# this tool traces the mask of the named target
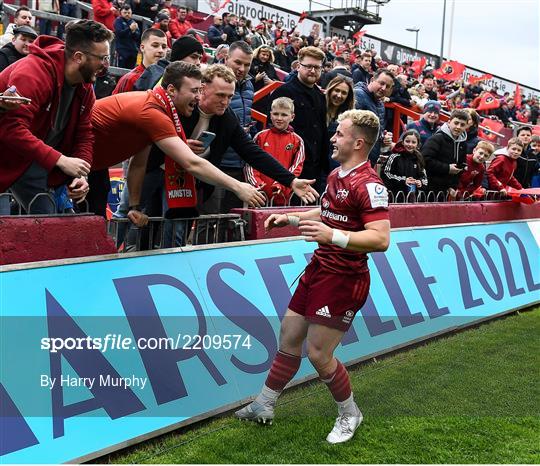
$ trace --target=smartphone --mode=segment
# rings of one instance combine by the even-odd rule
[[[202,142],[205,150],[208,148],[216,136],[216,134],[208,131],[203,131],[199,137],[198,140]]]
[[[28,104],[31,103],[31,99],[25,97],[17,96],[8,96],[0,95],[0,100],[7,101],[16,101],[20,102],[24,104]]]

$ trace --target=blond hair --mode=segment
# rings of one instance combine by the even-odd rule
[[[298,55],[298,59],[301,63],[305,56],[313,58],[322,62],[324,62],[326,56],[325,55],[319,48],[312,46],[307,46],[309,47],[304,47],[299,50]]]
[[[280,109],[284,109],[288,110],[292,113],[294,113],[294,102],[291,98],[285,97],[279,97],[272,101],[271,108],[272,111],[279,108]]]
[[[259,59],[259,55],[261,51],[265,51],[269,52],[270,56],[270,63],[274,63],[275,59],[273,50],[267,45],[262,45],[260,46],[254,50],[254,58]]]
[[[479,141],[476,146],[475,149],[482,149],[490,155],[494,152],[495,148],[492,144],[486,141]]]
[[[516,137],[512,137],[514,138],[509,139],[507,145],[507,147],[509,147],[513,145],[516,145],[522,148],[523,150],[524,146],[523,143]]]
[[[373,112],[366,110],[348,110],[339,115],[338,120],[340,122],[349,119],[352,123],[354,128],[364,136],[366,144],[368,145],[370,150],[377,141],[379,135],[380,127],[379,119]]]
[[[209,65],[203,72],[202,75],[202,83],[210,84],[216,77],[221,78],[228,83],[236,83],[236,78],[234,74],[231,69],[223,65],[219,64]]]

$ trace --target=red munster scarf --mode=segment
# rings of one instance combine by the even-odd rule
[[[176,208],[188,208],[197,206],[197,199],[195,183],[195,178],[191,174],[187,172],[169,156],[165,157],[165,186],[168,205],[169,209]],[[176,109],[169,95],[163,87],[159,86],[152,91],[157,99],[164,107],[169,117],[173,120],[178,137],[186,143],[188,143]]]

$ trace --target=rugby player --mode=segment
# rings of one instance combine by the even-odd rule
[[[387,250],[389,243],[390,225],[388,211],[388,197],[386,189],[368,161],[368,155],[379,134],[379,120],[372,111],[350,110],[340,115],[338,128],[331,141],[334,146],[332,158],[341,164],[328,177],[328,184],[321,198],[321,208],[290,214],[273,214],[264,222],[267,229],[289,225],[298,226],[306,240],[320,243],[310,263],[306,268],[282,321],[278,351],[261,392],[254,401],[236,413],[237,418],[265,423],[272,423],[276,400],[288,382],[294,377],[301,363],[302,345],[307,339],[307,353],[321,380],[326,383],[338,406],[338,417],[326,440],[332,444],[346,442],[352,438],[363,417],[354,399],[347,370],[334,356],[334,351],[351,325],[355,315],[365,302],[369,293],[370,279],[367,264],[367,253]]]

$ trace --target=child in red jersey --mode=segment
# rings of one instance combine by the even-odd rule
[[[352,438],[363,417],[354,399],[348,374],[343,364],[334,357],[334,352],[352,323],[356,313],[366,301],[370,286],[367,252],[386,251],[389,244],[390,228],[387,190],[369,162],[368,155],[379,136],[379,120],[372,111],[350,110],[339,115],[339,125],[331,141],[334,147],[332,158],[341,165],[329,174],[327,187],[321,198],[321,207],[307,211],[270,215],[264,224],[267,229],[289,225],[297,225],[306,240],[315,242],[319,245],[299,282],[281,324],[279,350],[274,359],[262,391],[253,402],[235,413],[239,419],[268,423],[273,421],[275,404],[281,392],[299,369],[304,341],[306,341],[307,355],[322,381],[327,385],[337,405],[338,415],[334,427],[325,440],[332,444],[346,442]]]
[[[474,149],[472,154],[468,154],[466,158],[466,169],[460,174],[457,192],[462,197],[466,194],[470,196],[474,192],[481,187],[484,174],[486,169],[485,167],[485,163],[492,155],[495,149],[492,144],[486,141],[479,141]]]
[[[305,157],[304,144],[302,138],[294,132],[290,124],[295,118],[293,100],[286,97],[281,97],[274,100],[271,107],[271,119],[273,127],[260,132],[255,136],[254,141],[264,150],[270,154],[292,173],[298,177],[302,171]],[[244,170],[247,181],[264,192],[272,205],[288,205],[292,190],[287,187],[253,169],[250,165],[246,165]]]
[[[506,149],[492,161],[487,171],[487,176],[489,184],[489,189],[499,191],[502,195],[507,195],[507,188],[510,187],[517,189],[522,189],[522,186],[513,175],[517,165],[517,161],[523,150],[523,143],[517,138],[511,138],[508,142]]]

